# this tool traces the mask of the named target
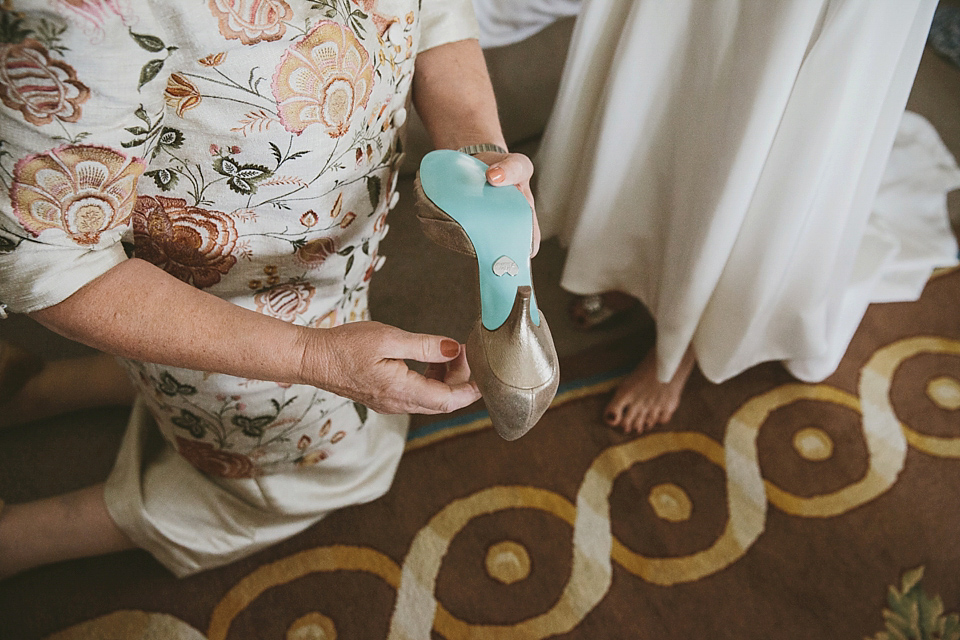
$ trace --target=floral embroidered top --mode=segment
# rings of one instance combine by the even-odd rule
[[[0,301],[14,312],[30,312],[58,303],[132,254],[195,286],[241,306],[294,323],[323,328],[366,317],[366,285],[383,260],[377,249],[393,204],[401,151],[397,130],[404,122],[416,51],[478,35],[469,0],[15,0],[0,7]],[[250,477],[321,463],[368,420],[366,408],[312,387],[293,387],[137,362],[128,363],[164,433],[181,454],[209,475]]]

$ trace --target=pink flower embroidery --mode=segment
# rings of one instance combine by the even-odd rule
[[[284,35],[286,26],[283,22],[292,18],[293,12],[285,0],[209,0],[209,6],[214,16],[218,20],[220,33],[226,39],[238,39],[245,45],[251,45],[263,41],[276,41]]]
[[[211,443],[187,439],[177,436],[176,443],[178,453],[197,469],[208,475],[227,478],[249,478],[259,475],[255,465],[249,457],[220,449],[215,449]]]
[[[69,64],[51,59],[45,47],[31,38],[21,43],[0,45],[0,99],[9,108],[20,111],[28,122],[37,125],[48,124],[55,118],[69,122],[76,122],[81,116],[80,105],[90,97],[89,89],[77,79],[75,70]]]
[[[287,322],[294,322],[298,314],[306,311],[315,292],[315,288],[310,283],[299,281],[278,284],[255,295],[254,299],[257,311],[266,315],[278,318]]]
[[[322,124],[330,137],[341,137],[348,132],[354,110],[366,106],[372,90],[374,73],[369,54],[353,33],[338,23],[330,21],[320,21],[312,31],[286,51],[273,77],[272,90],[278,106],[281,122],[288,131],[299,134],[311,124]]]
[[[48,229],[59,229],[79,245],[96,245],[99,241],[102,233],[123,225],[129,221],[136,195],[137,182],[146,167],[141,160],[129,158],[120,152],[104,147],[79,145],[62,147],[22,159],[15,167],[13,184],[10,196],[16,216],[28,231],[36,235]]]

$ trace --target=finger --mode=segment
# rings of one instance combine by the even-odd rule
[[[461,352],[460,344],[456,341],[446,337],[427,334],[412,333],[398,329],[389,335],[388,339],[389,343],[384,347],[384,356],[389,358],[413,360],[426,363],[445,363],[457,357]]]
[[[425,370],[424,376],[430,379],[441,381],[444,381],[448,370],[446,363],[430,363]]]
[[[466,347],[462,345],[460,355],[446,365],[446,375],[443,379],[444,382],[452,386],[470,382],[470,368],[466,358]]]
[[[508,155],[501,160],[489,166],[486,172],[487,181],[494,186],[521,185],[528,183],[534,172],[533,163],[526,155],[513,153]]]
[[[436,413],[446,413],[470,405],[481,397],[479,391],[474,382],[469,382],[452,385],[440,381],[428,379],[415,372],[410,371],[406,380],[404,395],[411,412],[431,414]]]

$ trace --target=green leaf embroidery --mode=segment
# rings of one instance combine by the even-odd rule
[[[156,59],[148,62],[141,68],[138,90],[157,76],[164,66],[164,60],[160,59]]]
[[[179,175],[176,171],[165,168],[145,172],[144,175],[153,179],[157,187],[164,191],[170,191],[177,183],[179,179]]]
[[[375,209],[380,199],[381,188],[382,186],[381,179],[377,176],[372,175],[367,177],[366,184],[371,204]]]
[[[156,53],[165,49],[165,43],[159,38],[155,36],[144,34],[139,34],[129,30],[130,35],[140,47],[150,52]]]
[[[365,405],[355,402],[354,401],[353,405],[356,412],[361,421],[362,424],[365,424],[368,416],[368,409]]]
[[[353,266],[355,257],[354,255],[350,255],[347,262],[345,272],[345,276],[348,275]]]
[[[194,386],[186,384],[182,384],[178,381],[168,372],[162,372],[157,390],[164,394],[172,397],[178,395],[194,395],[197,391]]]
[[[267,415],[251,418],[239,414],[232,417],[231,422],[235,425],[241,428],[242,431],[246,436],[258,438],[263,436],[264,428],[272,422],[276,416],[271,415]]]
[[[185,409],[181,409],[181,414],[170,419],[175,426],[188,430],[193,437],[198,438],[202,438],[206,432],[207,426],[200,417]]]
[[[33,35],[33,31],[23,25],[23,18],[19,17],[16,13],[4,9],[0,11],[0,42],[11,43],[18,43]]]

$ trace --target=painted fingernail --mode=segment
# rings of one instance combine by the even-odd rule
[[[452,358],[458,355],[460,351],[460,345],[455,341],[449,339],[445,339],[441,341],[440,349],[443,356]]]
[[[497,184],[503,182],[505,178],[505,172],[499,167],[495,167],[488,171],[488,180],[492,183]]]

